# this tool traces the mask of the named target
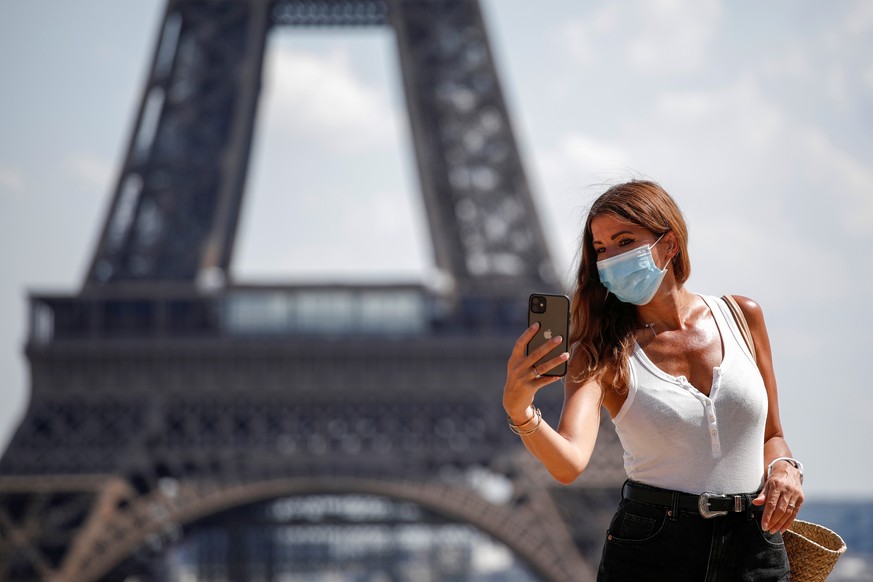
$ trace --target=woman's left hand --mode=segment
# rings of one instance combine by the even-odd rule
[[[760,495],[751,502],[755,505],[765,505],[761,523],[763,529],[768,531],[772,534],[777,532],[784,533],[794,521],[800,509],[804,499],[799,470],[788,462],[781,462],[776,464]]]

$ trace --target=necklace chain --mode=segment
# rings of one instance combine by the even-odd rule
[[[657,337],[657,333],[655,329],[654,330],[655,323],[653,322],[649,322],[651,323],[644,323],[643,326],[651,331],[655,337]]]

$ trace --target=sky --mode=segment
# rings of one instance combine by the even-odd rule
[[[529,181],[558,270],[569,280],[586,206],[610,184],[632,178],[656,179],[676,198],[690,226],[691,291],[714,295],[749,295],[763,306],[773,348],[783,428],[795,455],[806,464],[806,494],[812,498],[873,498],[873,465],[867,461],[873,434],[873,393],[865,367],[873,308],[873,55],[873,3],[866,0],[681,1],[677,0],[483,0],[482,6],[495,59]],[[424,280],[433,272],[430,244],[414,166],[392,32],[386,29],[317,32],[283,28],[271,36],[245,200],[231,275],[241,282],[317,280]],[[23,352],[29,292],[77,293],[97,240],[130,135],[163,12],[163,0],[0,0],[0,339],[0,449],[4,448],[28,406],[29,380]]]

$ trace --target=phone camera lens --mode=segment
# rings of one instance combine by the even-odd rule
[[[540,314],[546,312],[546,298],[542,296],[533,296],[531,299],[531,305],[530,307],[532,312]]]

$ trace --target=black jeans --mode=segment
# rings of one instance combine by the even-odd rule
[[[598,582],[748,582],[789,581],[789,566],[781,533],[772,534],[760,528],[763,507],[754,507],[749,511],[706,519],[696,512],[681,511],[675,519],[668,514],[669,508],[623,499],[609,527],[597,578]]]

